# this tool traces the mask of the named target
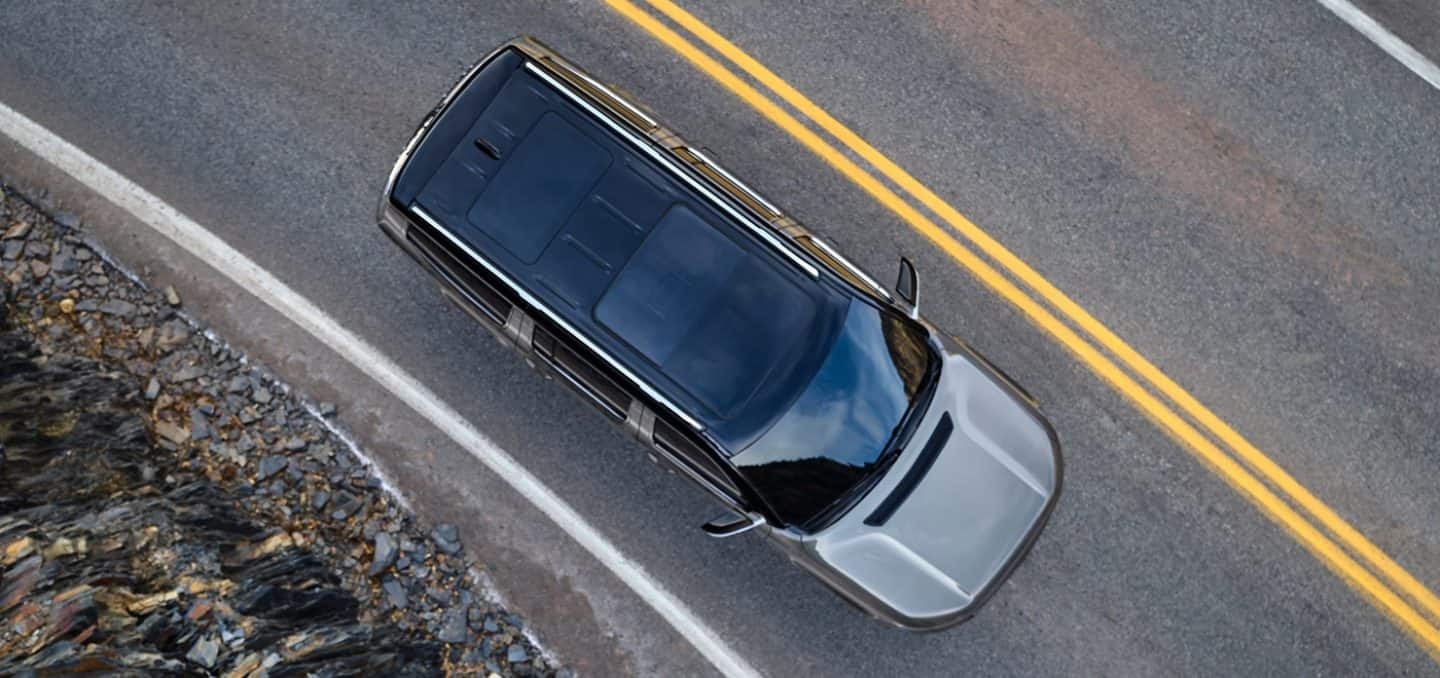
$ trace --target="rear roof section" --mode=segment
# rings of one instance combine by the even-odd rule
[[[808,382],[838,328],[845,300],[833,288],[803,275],[646,156],[529,71],[509,51],[482,70],[437,124],[399,180],[395,194],[402,205],[411,200],[573,324],[687,409],[734,452],[764,431]],[[475,90],[486,96],[484,101],[467,100]]]

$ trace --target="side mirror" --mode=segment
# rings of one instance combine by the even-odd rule
[[[730,513],[707,523],[701,527],[709,536],[717,538],[725,538],[741,534],[766,524],[765,518],[758,513],[747,512],[743,514]]]
[[[912,262],[908,258],[900,257],[900,269],[896,286],[897,295],[910,306],[909,315],[913,318],[918,317],[918,276]]]

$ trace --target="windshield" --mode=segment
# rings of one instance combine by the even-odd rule
[[[868,486],[868,481],[892,458],[890,443],[905,422],[907,414],[933,378],[935,358],[926,341],[926,331],[913,322],[859,300],[850,301],[845,320],[822,365],[790,410],[754,443],[731,460],[759,494],[786,524],[806,526],[832,506]]]

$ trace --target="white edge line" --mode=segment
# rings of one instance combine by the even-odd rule
[[[1372,42],[1435,88],[1440,90],[1440,67],[1391,32],[1347,0],[1318,0],[1319,3]]]
[[[387,357],[240,252],[168,204],[93,157],[4,104],[0,102],[0,131],[196,256],[301,327],[404,402],[485,465],[543,513],[644,600],[725,676],[759,676],[759,674],[683,603],[651,577],[640,564],[630,559],[551,489],[461,417],[457,412]]]

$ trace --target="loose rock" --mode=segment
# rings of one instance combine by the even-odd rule
[[[259,480],[266,480],[272,476],[286,469],[290,463],[287,457],[276,455],[267,455],[261,459],[257,468],[257,475]]]
[[[111,299],[102,303],[99,310],[106,315],[117,316],[128,319],[135,313],[136,309],[135,305],[127,301],[119,299]]]
[[[359,509],[360,505],[359,500],[354,495],[347,491],[341,491],[333,495],[330,505],[332,518],[338,520],[344,520],[350,516]]]
[[[451,609],[442,616],[441,628],[436,637],[440,641],[448,643],[462,643],[468,638],[468,631],[464,609]]]
[[[154,425],[156,432],[164,439],[178,445],[188,441],[190,434],[188,430],[174,423],[164,420],[157,420]]]
[[[357,671],[387,675],[437,675],[445,664],[437,643],[388,622],[360,620],[361,601],[342,588],[320,552],[307,550],[313,539],[267,529],[243,513],[236,496],[182,468],[179,457],[153,447],[146,431],[149,410],[135,398],[139,383],[93,360],[58,351],[43,356],[7,325],[0,305],[0,364],[18,368],[0,371],[0,421],[65,421],[42,436],[0,426],[0,488],[5,488],[5,510],[0,515],[0,559],[6,620],[0,627],[0,676],[84,673],[112,675],[186,675],[225,669],[275,674],[354,675]],[[152,464],[164,465],[166,488],[150,485],[157,473]],[[149,422],[158,432],[178,427],[162,419]]]
[[[176,383],[181,383],[196,379],[206,373],[205,367],[197,366],[191,366],[183,368],[172,375],[170,380]]]
[[[211,429],[207,419],[203,413],[198,409],[191,411],[191,440],[202,440],[211,437]]]
[[[374,536],[374,557],[368,573],[371,577],[377,575],[394,565],[399,552],[396,541],[392,535],[384,532],[380,532]]]
[[[385,578],[382,583],[382,589],[386,595],[387,599],[394,608],[399,609],[406,609],[408,606],[408,595],[400,582],[393,578]]]
[[[68,235],[0,185],[0,323],[0,364],[16,365],[6,352],[16,339],[32,343],[41,371],[0,369],[0,421],[15,420],[4,394],[19,393],[14,380],[80,365],[89,386],[67,390],[96,405],[93,412],[63,397],[38,400],[56,411],[43,415],[26,399],[23,420],[50,422],[44,450],[0,426],[0,483],[8,502],[0,524],[0,675],[46,674],[51,668],[82,666],[107,674],[434,675],[445,671],[458,675],[553,675],[554,670],[506,618],[503,610],[471,588],[476,572],[460,557],[460,532],[454,525],[422,526],[387,494],[378,477],[315,417],[334,417],[334,404],[304,400],[262,367],[172,310],[180,294],[143,289],[96,254],[81,233]],[[144,563],[144,582],[109,574],[120,564]],[[526,660],[506,663],[510,646],[522,648]],[[63,463],[47,463],[45,455],[69,455]]]
[[[51,258],[50,264],[52,271],[58,274],[67,275],[72,274],[76,271],[77,265],[73,257],[69,248],[63,248]]]
[[[214,668],[219,652],[219,645],[212,637],[206,636],[195,642],[187,654],[186,659],[208,669]]]
[[[157,345],[164,349],[171,349],[180,345],[188,341],[190,334],[189,330],[185,327],[184,323],[178,320],[173,320],[162,325],[157,341]]]
[[[440,551],[449,555],[455,555],[459,553],[461,549],[459,538],[458,528],[452,524],[440,524],[432,531],[431,536],[437,547]]]
[[[0,238],[5,240],[20,239],[24,239],[29,232],[31,227],[28,222],[16,221],[8,228]]]

